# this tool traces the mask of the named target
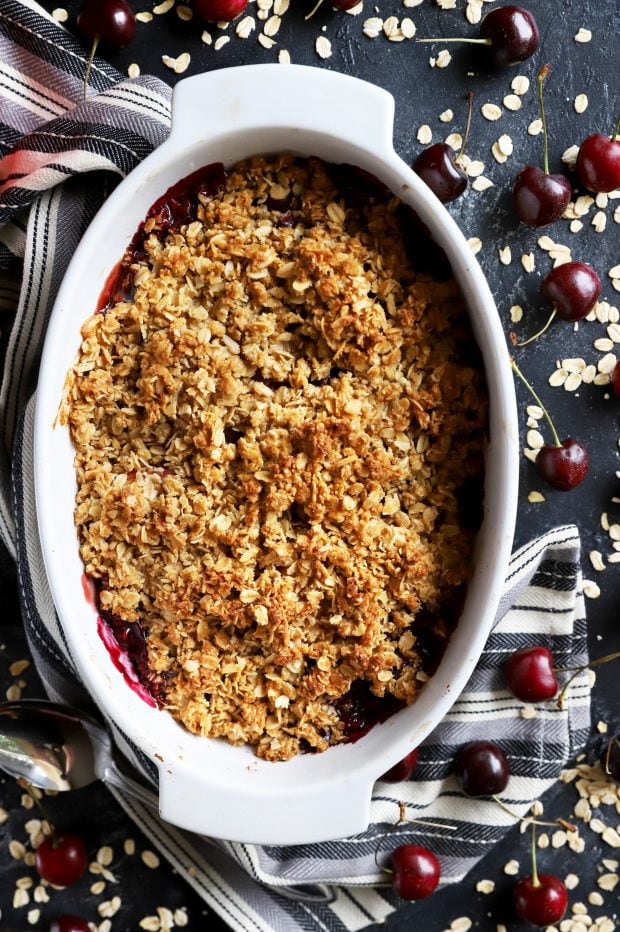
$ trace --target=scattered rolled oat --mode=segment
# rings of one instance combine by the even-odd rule
[[[185,73],[191,61],[191,57],[189,53],[185,52],[174,58],[167,55],[162,55],[162,61],[165,66],[169,68],[177,74]]]
[[[417,135],[417,139],[421,144],[425,145],[429,144],[432,140],[432,130],[428,124],[423,124],[418,128]]]
[[[484,103],[481,108],[481,112],[484,118],[490,121],[495,121],[501,118],[502,114],[501,108],[495,104],[489,103]]]
[[[516,75],[511,82],[511,88],[516,95],[522,96],[526,94],[530,86],[530,82],[528,77],[524,75]]]
[[[504,869],[504,873],[510,876],[516,876],[519,872],[520,866],[518,860],[512,859],[505,864]]]
[[[64,8],[55,8],[52,12],[52,16],[58,23],[63,23],[67,21],[69,16],[68,11]]]
[[[529,135],[535,136],[541,133],[543,129],[542,119],[536,117],[528,126],[527,131]]]
[[[493,182],[488,178],[482,175],[477,177],[476,177],[472,183],[472,188],[477,191],[481,192],[490,188],[494,186]]]
[[[278,60],[280,64],[291,64],[291,57],[289,51],[285,49],[281,49],[278,54]]]
[[[574,107],[575,111],[579,114],[584,113],[588,106],[588,98],[585,93],[581,93],[576,96],[574,103]]]
[[[439,116],[440,121],[445,123],[449,122],[453,119],[454,115],[453,111],[450,109],[443,111]]]
[[[330,40],[325,36],[320,36],[316,38],[315,49],[318,56],[322,59],[328,59],[332,53],[332,48]]]
[[[535,490],[533,490],[528,493],[528,501],[531,503],[540,503],[545,501],[544,495],[539,492]]]
[[[449,65],[452,60],[452,57],[448,49],[444,49],[439,52],[435,61],[434,66],[438,68],[445,68]]]
[[[460,917],[454,920],[453,920],[450,926],[450,932],[468,932],[472,927],[472,921],[467,917]]]
[[[605,565],[603,560],[602,555],[598,550],[592,550],[589,554],[590,561],[594,569],[599,572],[603,571],[605,569]]]
[[[591,599],[595,599],[600,597],[601,592],[600,588],[596,582],[590,580],[584,579],[583,584],[583,592],[584,596]]]
[[[482,241],[477,237],[472,237],[468,239],[468,245],[474,255],[475,255],[481,250],[482,246]]]
[[[591,41],[592,37],[592,33],[588,28],[581,27],[578,31],[574,37],[574,40],[579,43],[587,43]]]
[[[168,12],[173,8],[174,4],[174,0],[161,0],[163,1],[153,7],[152,14],[158,15],[162,15]]]
[[[495,888],[495,882],[487,879],[479,880],[476,886],[476,891],[485,894],[489,894],[493,892]]]
[[[375,38],[379,36],[383,29],[383,20],[378,17],[372,17],[364,21],[362,29],[363,33],[369,38]]]
[[[141,859],[146,866],[152,869],[157,869],[160,864],[160,858],[152,851],[146,848],[141,854]]]
[[[140,66],[136,63],[131,63],[128,67],[127,71],[130,78],[137,78],[140,74]]]
[[[499,247],[499,257],[501,264],[505,265],[509,265],[512,260],[512,255],[510,246]]]
[[[510,309],[510,317],[512,323],[518,323],[522,320],[523,316],[523,308],[519,305],[513,305]]]
[[[522,106],[522,102],[519,96],[515,94],[508,94],[503,99],[503,103],[506,108],[511,111],[518,111]]]
[[[235,31],[238,37],[242,39],[247,39],[256,27],[256,22],[253,16],[247,15],[238,21],[235,27]]]
[[[521,256],[521,260],[524,270],[528,273],[534,272],[535,268],[535,255],[531,252]]]

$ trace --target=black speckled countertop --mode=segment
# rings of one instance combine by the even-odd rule
[[[552,170],[560,169],[562,152],[592,132],[610,132],[620,112],[620,7],[617,0],[526,0],[541,26],[541,50],[521,67],[492,72],[480,69],[477,47],[448,45],[453,60],[444,68],[431,68],[429,61],[443,46],[365,38],[361,24],[368,16],[410,16],[420,36],[476,35],[464,15],[467,0],[455,0],[454,10],[443,10],[432,0],[407,9],[397,0],[368,2],[360,17],[332,12],[327,2],[309,23],[303,20],[312,0],[296,0],[284,17],[273,48],[263,49],[255,37],[237,39],[232,24],[224,32],[212,27],[211,36],[232,36],[218,51],[201,41],[201,25],[183,21],[173,10],[139,26],[134,44],[109,59],[123,72],[133,63],[171,83],[181,78],[164,65],[160,56],[189,52],[192,59],[184,76],[233,65],[277,61],[279,49],[287,49],[293,62],[346,72],[382,85],[396,97],[395,149],[409,163],[421,148],[416,135],[422,123],[431,127],[434,142],[464,127],[467,91],[475,94],[475,115],[468,150],[470,157],[484,162],[484,173],[494,184],[484,192],[469,191],[449,209],[468,237],[479,237],[482,244],[478,257],[493,290],[505,330],[526,334],[541,326],[547,315],[537,292],[540,279],[552,266],[547,252],[537,244],[541,234],[571,248],[573,258],[591,262],[603,280],[603,299],[616,308],[620,301],[607,272],[620,263],[620,200],[588,204],[579,232],[572,232],[566,219],[541,232],[519,225],[510,208],[510,185],[521,165],[542,162],[542,137],[529,135],[526,127],[538,117],[534,78],[542,62],[549,62],[553,71],[545,84]],[[560,321],[539,341],[518,352],[519,362],[553,412],[560,434],[579,437],[589,448],[592,468],[585,482],[570,494],[544,488],[532,464],[522,457],[516,545],[558,524],[576,522],[582,534],[584,576],[600,586],[600,596],[587,602],[592,657],[620,649],[620,566],[607,563],[614,544],[604,524],[620,525],[619,439],[620,402],[606,386],[583,383],[573,392],[547,384],[557,362],[567,358],[595,365],[606,354],[592,343],[607,336],[604,322],[581,323],[577,331]],[[117,895],[122,903],[110,922],[113,932],[129,932],[160,907],[184,910],[191,932],[218,932],[226,927],[166,864],[149,869],[138,855],[148,844],[101,785],[51,799],[48,806],[56,823],[82,831],[93,855],[103,844],[112,847],[114,883],[109,882],[103,894],[93,895],[89,888],[100,878],[88,873],[75,887],[52,893],[49,903],[34,903],[34,886],[28,891],[29,903],[13,908],[16,882],[35,873],[9,852],[9,841],[27,839],[25,822],[37,814],[22,807],[22,793],[9,778],[0,781],[0,834],[0,930],[48,929],[52,918],[62,912],[77,912],[101,924],[97,906]],[[528,842],[515,827],[462,884],[417,904],[406,904],[384,924],[389,932],[441,932],[459,917],[469,917],[475,929],[493,932],[501,923],[513,932],[529,927],[514,919],[509,898],[513,881],[502,866],[513,857],[528,865]],[[585,855],[551,847],[541,854],[541,868],[562,877],[573,872],[581,878],[569,900],[585,903],[593,919],[606,915],[618,924],[618,893],[603,893],[603,905],[588,904],[588,894],[595,889],[601,860],[620,856],[589,828],[583,828]],[[32,668],[14,677],[9,664],[28,655],[22,636],[13,569],[5,560],[0,585],[0,695],[20,680],[24,697],[42,694]],[[611,732],[619,728],[618,664],[600,668],[592,698],[592,735],[585,757],[594,761],[607,741],[596,725],[606,721]],[[532,83],[517,112],[503,107],[501,119],[492,123],[479,113],[485,101],[501,105],[516,74],[526,75]],[[569,817],[578,798],[574,786],[559,783],[545,799],[546,815]],[[490,146],[505,133],[513,142],[513,153],[503,165],[496,162]],[[315,52],[315,39],[323,33],[332,42],[332,57],[322,61]],[[528,397],[518,384],[521,432],[525,437]],[[481,879],[495,881],[495,891],[486,896],[475,889]],[[588,108],[578,115],[573,104],[577,94],[587,94]],[[596,572],[588,554],[600,551],[606,568]],[[513,259],[506,265],[499,262],[499,249],[509,245]],[[523,322],[512,323],[510,309],[517,304],[523,308]],[[591,42],[577,42],[574,37],[582,27],[592,32]],[[532,252],[536,269],[527,273],[521,258]],[[127,838],[135,839],[136,855],[123,851]],[[607,822],[617,827],[619,815],[608,807]],[[70,2],[68,26],[73,28],[77,4]],[[543,492],[544,502],[527,501],[531,491]],[[453,121],[442,123],[438,115],[451,108]],[[60,1],[42,3],[50,12],[61,5]],[[136,10],[152,8],[148,2],[132,4]]]

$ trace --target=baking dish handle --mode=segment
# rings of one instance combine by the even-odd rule
[[[375,151],[392,150],[394,110],[394,99],[390,93],[368,82],[343,74],[301,65],[266,64],[235,67],[205,73],[182,80],[175,88],[173,96],[171,137],[175,145],[189,145],[240,131],[265,131],[281,129],[320,132],[346,140],[350,144]]]
[[[310,784],[307,778],[296,778],[296,762],[290,761],[280,764],[268,763],[267,767],[276,768],[272,782],[257,776],[257,770],[266,764],[248,755],[246,767],[229,767],[227,779],[223,766],[206,761],[205,769],[195,770],[186,762],[178,760],[161,766],[159,770],[159,804],[161,818],[179,827],[207,836],[236,842],[258,844],[298,844],[315,843],[356,834],[366,829],[369,823],[373,783],[366,774],[347,773],[345,768]],[[208,785],[211,780],[215,786],[216,804],[211,804]]]

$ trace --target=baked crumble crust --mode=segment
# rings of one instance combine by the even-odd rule
[[[347,202],[322,161],[281,156],[252,158],[230,169],[222,192],[201,197],[195,222],[158,235],[156,219],[146,221],[145,257],[133,263],[135,295],[90,317],[84,324],[79,359],[69,375],[61,413],[75,444],[78,488],[75,517],[86,574],[100,582],[100,610],[145,628],[150,669],[165,682],[166,708],[193,733],[254,745],[260,757],[282,761],[307,748],[321,750],[346,738],[334,704],[360,679],[379,697],[387,693],[410,704],[425,679],[415,620],[432,612],[436,637],[447,637],[446,604],[466,581],[475,529],[465,526],[459,511],[459,487],[481,475],[487,412],[485,385],[457,286],[414,272],[407,257],[396,198],[369,197],[363,206]]]

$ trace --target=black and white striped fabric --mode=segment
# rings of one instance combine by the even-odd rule
[[[255,932],[352,932],[384,919],[399,906],[375,864],[375,851],[386,828],[397,820],[400,801],[418,818],[449,824],[453,830],[404,823],[391,836],[391,841],[426,843],[442,858],[442,883],[458,882],[515,821],[491,801],[464,799],[449,772],[457,746],[480,737],[497,739],[507,751],[513,770],[505,802],[520,814],[556,780],[567,759],[583,746],[589,731],[589,687],[586,673],[573,681],[566,710],[544,702],[529,717],[503,684],[501,669],[507,655],[518,647],[541,642],[550,646],[560,666],[575,666],[588,660],[577,531],[571,526],[558,528],[514,554],[497,622],[473,677],[449,714],[423,745],[414,780],[398,784],[376,783],[369,829],[350,839],[306,846],[268,847],[211,842],[174,829],[125,794],[115,792],[116,798],[168,860],[233,929]],[[81,100],[86,55],[80,45],[31,0],[1,0],[0,15],[0,307],[5,359],[0,401],[0,533],[9,553],[17,560],[25,627],[35,662],[51,697],[76,704],[88,700],[78,680],[48,590],[38,539],[34,501],[32,431],[38,361],[47,322],[65,268],[86,227],[113,185],[166,137],[169,128],[170,88],[149,76],[126,82],[104,61],[95,60],[88,101]],[[109,722],[121,750],[146,779],[156,781],[156,768]]]

